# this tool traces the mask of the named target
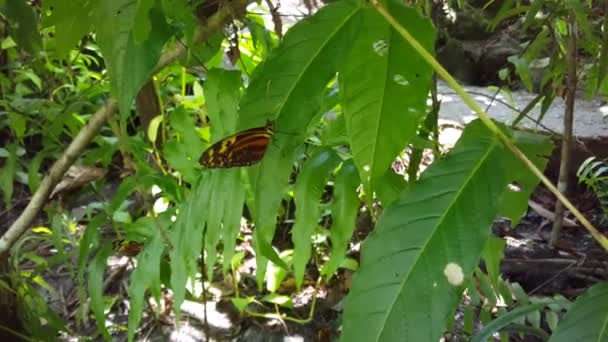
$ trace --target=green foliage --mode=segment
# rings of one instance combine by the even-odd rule
[[[352,21],[359,33],[340,67],[340,94],[345,117],[351,151],[367,192],[371,194],[377,188],[376,184],[387,171],[392,162],[416,133],[419,123],[426,113],[426,100],[431,84],[432,70],[421,58],[381,16],[373,7],[366,7],[355,16]],[[389,0],[387,4],[399,22],[409,27],[413,36],[429,51],[433,51],[434,41],[434,30],[428,18],[422,18],[414,9],[405,7]]]
[[[530,196],[540,181],[518,158],[510,154],[508,163],[510,172],[509,173],[510,181],[513,186],[508,189],[503,195],[501,207],[499,211],[499,215],[510,219],[512,227],[517,225],[527,210],[527,200]],[[512,138],[517,147],[525,153],[528,157],[539,169],[544,170],[550,156],[553,147],[549,137],[530,133],[523,131],[516,131],[512,133]]]
[[[545,303],[537,303],[533,304],[528,304],[517,308],[507,313],[501,314],[501,316],[494,320],[481,331],[473,337],[472,342],[478,342],[487,341],[487,339],[502,328],[508,325],[518,321],[519,319],[532,312],[539,312],[537,311],[547,305]]]
[[[368,238],[362,248],[361,266],[353,280],[353,285],[345,307],[343,339],[348,341],[407,340],[437,340],[447,322],[447,316],[459,299],[462,282],[469,277],[477,261],[489,232],[489,227],[499,207],[499,198],[507,186],[506,174],[502,173],[505,153],[498,142],[478,121],[468,126],[455,148],[444,158],[438,161],[426,170],[416,187],[404,191],[398,200],[385,210],[377,225],[373,235]],[[486,180],[482,185],[477,179]],[[449,278],[452,272],[455,278]]]
[[[6,150],[6,157],[7,157],[1,170],[0,177],[0,189],[3,194],[3,199],[6,207],[10,207],[10,201],[12,197],[13,189],[13,185],[14,179],[16,172],[17,150],[17,146],[11,143]]]
[[[270,57],[255,72],[240,105],[239,129],[262,126],[267,119],[276,119],[275,126],[276,133],[267,149],[265,157],[257,168],[255,179],[252,183],[255,195],[254,208],[255,218],[254,245],[257,253],[256,258],[258,269],[258,284],[261,288],[267,258],[278,264],[282,263],[270,246],[276,227],[276,215],[282,198],[285,194],[296,151],[304,141],[307,129],[321,108],[326,85],[335,75],[341,54],[346,47],[345,42],[351,41],[351,31],[350,22],[361,9],[360,5],[353,1],[342,1],[324,7],[314,16],[298,22],[285,36],[280,46],[275,49]]]
[[[137,267],[132,274],[130,280],[129,294],[130,304],[128,331],[129,341],[133,340],[136,330],[144,310],[145,296],[145,290],[150,289],[157,302],[160,300],[160,264],[163,254],[165,245],[160,233],[160,229],[165,229],[167,222],[159,223],[158,221],[154,222],[149,222],[146,226],[147,229],[157,231],[137,258]],[[156,223],[160,227],[153,227]]]
[[[95,316],[99,333],[101,333],[105,340],[109,340],[110,336],[105,324],[106,319],[105,314],[105,303],[103,295],[103,277],[106,267],[107,260],[112,250],[112,243],[106,242],[96,253],[93,263],[89,266],[88,275],[88,287],[91,303],[91,308]]]
[[[572,329],[559,323],[559,310],[543,310],[520,288],[507,284],[500,276],[499,267],[504,241],[487,238],[494,216],[505,216],[516,225],[538,180],[477,121],[469,125],[455,149],[435,162],[412,187],[389,167],[409,143],[419,148],[435,145],[416,135],[427,115],[427,96],[432,83],[432,70],[368,3],[357,0],[336,1],[294,25],[280,42],[257,14],[249,13],[234,24],[250,31],[237,33],[241,54],[234,72],[221,68],[224,48],[235,40],[225,41],[221,31],[198,45],[191,44],[197,21],[189,1],[132,1],[120,0],[89,2],[77,6],[66,0],[49,0],[42,9],[42,32],[38,32],[34,9],[21,0],[6,0],[2,9],[11,24],[20,24],[11,34],[18,45],[5,41],[14,77],[0,74],[5,112],[0,114],[0,130],[11,135],[10,143],[0,149],[2,168],[0,186],[5,204],[10,205],[15,180],[25,182],[33,192],[39,185],[46,159],[56,158],[110,92],[118,101],[121,114],[102,130],[80,162],[127,170],[113,197],[90,205],[84,218],[85,232],[68,231],[59,212],[49,237],[58,251],[56,260],[69,261],[71,245],[78,245],[77,277],[81,305],[89,301],[103,339],[111,339],[106,325],[107,303],[102,282],[112,245],[98,232],[103,225],[144,245],[130,278],[128,336],[133,341],[149,293],[158,300],[163,287],[171,288],[178,321],[182,302],[191,295],[187,282],[212,281],[217,262],[236,275],[235,259],[244,258],[244,252],[235,253],[246,207],[253,230],[258,286],[272,293],[266,296],[231,298],[241,313],[255,300],[289,309],[293,304],[289,296],[275,293],[292,275],[299,289],[304,282],[306,266],[322,267],[321,276],[328,281],[340,267],[356,268],[356,261],[346,256],[361,207],[360,195],[384,210],[372,235],[363,243],[361,265],[345,305],[343,340],[439,340],[467,285],[475,305],[483,305],[479,318],[488,327],[475,337],[480,339],[524,321],[537,328],[544,316],[551,329]],[[545,85],[562,83],[565,70],[561,54],[547,47],[563,45],[565,34],[563,17],[550,26],[529,13],[546,10],[547,1],[532,1],[524,23],[538,30],[523,55],[510,58],[528,89],[535,86],[530,64],[551,52],[547,75],[541,81],[544,110],[556,95],[556,90]],[[268,119],[274,121],[275,131],[261,164],[245,169],[202,169],[197,160],[207,145],[237,131],[264,125]],[[138,129],[131,105],[142,85],[154,75],[162,108],[148,133]],[[419,11],[391,0],[384,2],[392,14],[432,53],[435,40],[434,27]],[[544,168],[551,146],[547,138],[504,129],[539,168]],[[583,25],[584,49],[594,56],[606,54],[594,34],[595,21],[585,24],[586,4],[565,4]],[[295,204],[295,220],[290,234],[294,246],[281,251],[273,246],[278,217],[289,218],[292,193]],[[152,76],[162,49],[183,43],[189,47],[189,57],[160,71]],[[46,58],[22,64],[17,49],[36,51],[45,45]],[[598,62],[589,70],[601,92],[606,72],[606,62]],[[152,187],[170,208],[159,214],[148,201]],[[499,311],[499,318],[489,322],[500,297],[512,308],[516,298],[520,309]],[[42,305],[36,312],[52,323],[53,333],[65,328]],[[524,12],[527,8],[507,2],[501,18]],[[136,194],[144,197],[145,208],[131,213],[128,205]],[[473,305],[466,309],[467,332],[473,333]],[[25,255],[43,268],[50,263],[32,253]],[[31,139],[39,139],[44,147],[25,151]],[[203,78],[191,72],[203,63],[207,70]],[[485,260],[487,276],[476,267],[481,257]],[[595,165],[586,177],[603,175]],[[316,235],[328,237],[329,241],[312,241]],[[479,281],[479,291],[473,286],[472,275]],[[80,308],[79,320],[89,314]],[[320,219],[332,218],[323,228]],[[22,291],[35,292],[28,283]],[[519,190],[506,189],[513,182]],[[35,295],[31,303],[43,302]],[[594,332],[601,331],[594,319]],[[328,203],[319,203],[326,193]],[[32,276],[41,285],[45,279]],[[72,50],[82,40],[78,51]]]
[[[169,115],[169,122],[176,134],[171,140],[165,143],[163,151],[166,158],[170,165],[176,170],[180,172],[184,179],[192,184],[198,177],[197,169],[200,169],[198,159],[203,148],[204,144],[200,138],[196,129],[193,125],[193,119],[189,114],[184,107],[177,107]]]
[[[306,266],[311,256],[311,237],[318,225],[318,221],[320,214],[319,202],[323,193],[329,174],[337,167],[340,160],[339,156],[332,149],[326,148],[321,148],[313,153],[311,157],[304,163],[296,181],[294,199],[296,207],[295,217],[296,221],[292,229],[292,240],[294,244],[294,251],[293,264],[297,288],[301,287]]]
[[[94,2],[84,1],[86,2],[76,2],[68,0],[50,0],[43,3],[43,13],[48,14],[42,17],[42,22],[43,26],[48,27],[54,26],[56,35],[55,44],[56,51],[59,58],[65,58],[69,57],[69,52],[83,36],[87,35],[91,30],[94,18],[93,7]]]
[[[603,160],[599,160],[595,157],[589,157],[581,164],[577,172],[577,176],[580,182],[588,186],[596,195],[602,207],[605,214],[608,215],[608,163]]]
[[[160,10],[152,7],[149,17],[136,22],[136,18],[140,19],[136,2],[128,0],[114,0],[112,1],[101,1],[96,9],[96,23],[97,39],[101,50],[105,57],[112,86],[112,93],[116,98],[123,117],[128,115],[132,101],[141,87],[150,77],[153,69],[157,63],[162,49],[171,32]],[[137,33],[137,38],[143,40],[139,43],[134,36],[133,30],[140,31],[136,24],[142,25],[147,24],[148,20],[152,28],[148,36],[144,37],[142,33]],[[106,18],[114,18],[110,21]]]
[[[37,19],[33,8],[27,4],[26,0],[5,0],[0,9],[0,10],[10,21],[12,30],[11,35],[17,43],[31,54],[34,54],[40,50],[42,43],[40,34],[37,25]]]
[[[332,247],[330,258],[323,268],[322,273],[327,278],[331,278],[341,264],[345,259],[348,243],[353,233],[355,226],[355,222],[359,208],[359,201],[356,189],[360,183],[359,175],[352,159],[343,163],[335,178],[333,198],[331,205],[331,209],[333,221],[330,227],[330,236]]]
[[[555,342],[578,340],[585,341],[608,341],[608,284],[604,282],[595,285],[586,291],[587,292],[578,298],[557,328],[555,332],[551,337],[550,341]]]
[[[482,253],[482,257],[485,264],[488,276],[495,290],[499,288],[500,267],[500,263],[503,256],[504,249],[506,244],[505,240],[491,236],[487,240],[483,249]]]

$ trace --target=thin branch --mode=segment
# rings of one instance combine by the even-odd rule
[[[282,17],[287,17],[306,18],[311,16],[307,14],[284,14],[277,12],[276,15]],[[265,13],[248,11],[245,13],[250,14],[264,16],[265,16],[274,15],[270,13]]]
[[[491,96],[482,92],[472,91],[467,90],[467,93],[474,95],[481,96],[492,99],[493,102],[499,103],[519,114],[528,119],[546,131],[556,136],[561,136],[561,134],[551,129],[543,124],[542,122],[531,116],[523,110],[521,110],[502,100]],[[458,95],[458,93],[454,92],[445,92],[441,95]]]
[[[563,117],[564,132],[562,141],[561,158],[557,188],[562,193],[566,193],[568,188],[568,179],[572,140],[573,140],[573,128],[574,108],[577,80],[577,52],[576,35],[577,35],[575,15],[571,13],[569,17],[568,30],[568,35],[567,78],[565,107],[564,118]],[[549,242],[549,246],[553,248],[559,239],[563,223],[563,219],[564,205],[558,200],[555,205],[555,218]]]
[[[275,7],[271,0],[266,0],[266,3],[269,8],[275,31],[276,34],[279,39],[282,39],[283,35],[283,31],[282,27],[283,27],[282,21],[278,11],[278,6]]]
[[[535,202],[531,200],[528,200],[528,204],[531,209],[532,209],[541,216],[546,219],[555,222],[555,213],[548,210],[543,207],[538,203]],[[563,217],[563,221],[565,226],[568,227],[578,227],[578,224],[574,221],[566,217]]]
[[[62,178],[64,174],[68,169],[84,151],[100,129],[117,109],[117,102],[113,99],[109,99],[91,118],[70,144],[60,158],[54,163],[49,172],[42,181],[38,189],[25,209],[17,219],[0,239],[0,255],[7,253],[9,249],[27,230],[46,203],[51,192],[55,186]],[[193,41],[198,42],[205,40],[213,33],[222,28],[225,23],[230,20],[232,11],[227,7],[223,7],[195,31]],[[175,61],[187,51],[185,46],[178,44],[171,49],[162,53],[157,64],[153,70],[153,74],[159,71]],[[250,0],[234,0],[230,5],[244,9]]]

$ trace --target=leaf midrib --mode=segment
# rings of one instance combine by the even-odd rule
[[[399,291],[394,292],[396,293],[390,307],[390,309],[386,311],[386,315],[382,321],[383,322],[387,322],[390,315],[391,314],[397,300],[411,274],[419,262],[420,257],[426,250],[429,243],[433,238],[437,232],[437,228],[434,228],[433,232],[420,248],[420,252],[412,264],[413,265],[407,273],[405,273],[402,281],[400,281]],[[494,136],[492,143],[488,147],[485,153],[469,174],[465,179],[465,181],[453,198],[457,199],[461,197],[463,189],[474,179],[473,175],[476,175],[481,166],[499,144]],[[452,208],[457,201],[454,199],[440,217],[437,222],[443,222],[447,213],[451,212]],[[380,338],[385,329],[385,324],[383,323],[382,328],[378,330],[378,334],[375,341],[380,341]],[[436,224],[433,226],[438,227],[441,224]]]

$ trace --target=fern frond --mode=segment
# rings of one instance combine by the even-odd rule
[[[588,186],[596,195],[605,214],[608,215],[608,161],[604,160],[599,160],[595,157],[589,157],[582,163],[577,172],[577,176],[580,182]]]

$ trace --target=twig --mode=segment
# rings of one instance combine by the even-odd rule
[[[561,158],[557,188],[562,193],[566,193],[568,186],[568,171],[571,152],[573,129],[574,105],[577,81],[577,50],[576,37],[577,33],[576,26],[576,19],[573,13],[570,13],[568,26],[569,30],[568,35],[569,39],[567,60],[568,62],[567,70],[566,103],[563,122],[564,128],[564,132],[562,141]],[[555,207],[555,218],[549,241],[549,247],[554,248],[560,237],[563,221],[564,204],[557,200]]]
[[[282,31],[282,23],[281,18],[279,15],[278,10],[279,6],[275,7],[271,0],[266,0],[266,3],[269,8],[271,16],[274,26],[275,32],[278,38],[282,39],[283,35]],[[280,1],[279,4],[280,6]]]
[[[115,99],[109,99],[91,118],[74,139],[63,154],[53,165],[48,174],[43,180],[28,205],[17,219],[0,239],[0,255],[5,254],[17,239],[25,233],[46,202],[55,185],[60,181],[67,170],[82,153],[111,115],[118,108]],[[195,31],[193,42],[199,42],[205,40],[213,33],[220,29],[230,17],[231,9],[223,7],[207,21]],[[186,49],[183,45],[178,45],[163,53],[153,71],[155,73],[172,63],[185,53]],[[237,0],[230,2],[232,6],[245,8],[251,0]]]
[[[467,93],[479,96],[490,98],[495,102],[499,103],[512,110],[518,113],[522,116],[533,122],[540,127],[550,133],[556,136],[561,136],[561,134],[553,130],[546,126],[541,122],[537,119],[529,115],[525,110],[521,110],[508,103],[507,102],[497,98],[494,98],[491,96],[482,92],[467,90]],[[458,95],[458,93],[454,92],[445,92],[441,95]]]
[[[528,295],[531,295],[545,286],[573,267],[577,264],[581,263],[580,262],[575,260],[572,260],[571,264],[568,265],[551,277],[544,282],[539,285],[528,293]]]
[[[535,212],[536,212],[541,216],[548,220],[555,222],[555,220],[556,214],[543,207],[538,203],[535,202],[529,199],[528,204]],[[563,217],[563,220],[564,226],[569,227],[578,227],[579,225],[574,221],[566,217]]]
[[[282,17],[287,17],[302,18],[306,18],[311,16],[307,14],[286,14],[280,13],[277,11],[275,15]],[[245,13],[250,14],[258,15],[263,16],[272,15],[274,14],[268,13],[264,13],[258,12],[248,11]]]

